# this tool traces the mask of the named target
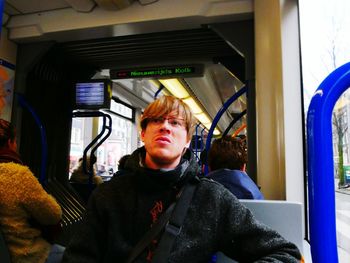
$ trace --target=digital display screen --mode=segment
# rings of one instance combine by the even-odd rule
[[[138,69],[110,69],[110,75],[111,79],[115,79],[138,78],[158,78],[181,77],[196,77],[203,76],[203,65],[192,65],[170,66],[164,66],[150,67]]]
[[[80,109],[94,109],[109,108],[109,100],[108,87],[104,81],[96,82],[80,82],[75,84],[75,108]]]

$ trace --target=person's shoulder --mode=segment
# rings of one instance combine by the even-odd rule
[[[5,163],[0,163],[0,167],[10,169],[21,169],[25,168],[29,169],[28,167],[22,164],[17,163],[13,162],[3,162]]]
[[[31,171],[28,166],[25,166],[25,165],[12,162],[7,162],[9,163],[2,163],[0,164],[0,168],[2,171],[3,172],[8,172],[20,174],[22,176],[27,176],[34,177],[33,173]]]
[[[200,178],[199,187],[200,189],[205,191],[213,195],[220,196],[225,195],[223,196],[230,195],[232,194],[220,183],[210,178],[206,177],[202,177]]]
[[[224,178],[229,177],[233,174],[233,170],[231,170],[226,168],[223,168],[219,169],[209,172],[207,175],[208,178],[214,179],[214,181],[218,178]]]
[[[134,174],[131,172],[123,172],[123,174],[122,175],[114,176],[108,181],[103,183],[104,184],[100,184],[96,190],[101,193],[111,191],[115,191],[119,189],[129,189],[126,187],[130,187],[133,183],[134,184],[133,180]]]
[[[199,181],[201,185],[202,184],[204,186],[208,187],[218,185],[218,186],[221,185],[209,177],[205,176],[202,177],[199,177]]]
[[[206,203],[210,200],[210,206],[214,209],[220,208],[219,210],[225,211],[231,207],[236,207],[238,210],[241,205],[237,197],[233,195],[230,191],[221,184],[209,178],[201,178],[197,190],[196,196],[195,198],[199,205]]]

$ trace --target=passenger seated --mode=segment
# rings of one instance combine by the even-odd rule
[[[119,159],[118,166],[118,170],[121,171],[125,170],[126,163],[128,159],[129,159],[131,155],[129,154],[127,154],[123,156]]]
[[[58,224],[61,218],[62,212],[60,207],[54,198],[45,191],[28,167],[23,165],[19,155],[17,153],[16,133],[12,125],[6,120],[0,119],[0,225],[10,253],[12,262],[15,263],[57,263],[61,261],[64,247],[57,245],[51,245],[48,241],[43,238],[41,230],[38,227],[39,224],[43,226]]]
[[[215,140],[210,148],[208,156],[208,164],[210,172],[207,177],[222,184],[224,186],[239,199],[264,199],[256,184],[250,178],[245,171],[247,160],[247,153],[244,141],[240,139],[229,136],[225,136],[225,137]]]
[[[82,183],[86,183],[86,185],[89,181],[89,174],[85,173],[83,167],[83,158],[80,158],[78,162],[77,166],[73,171],[71,175],[70,180],[71,182]],[[98,185],[104,182],[101,176],[96,175],[96,170],[94,166],[93,172],[92,183]],[[86,164],[87,168],[90,167],[90,158],[91,157],[87,156]]]
[[[123,156],[119,159],[118,166],[118,171],[115,173],[114,173],[113,177],[122,175],[122,173],[123,175],[126,169],[126,163],[128,159],[129,159],[131,155],[129,154],[127,154]]]
[[[287,241],[276,232],[256,221],[251,212],[239,202],[239,200],[220,184],[205,178],[198,179],[199,168],[192,151],[188,149],[195,125],[195,118],[188,105],[173,96],[164,96],[152,102],[145,110],[141,118],[141,136],[144,146],[135,150],[126,163],[126,172],[120,176],[116,176],[96,189],[90,198],[84,218],[71,240],[61,263],[132,262],[208,262],[214,253],[218,251],[239,262],[299,262],[302,258],[296,246]]]

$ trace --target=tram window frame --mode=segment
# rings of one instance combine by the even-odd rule
[[[104,176],[105,180],[109,180],[118,169],[118,161],[123,155],[131,153],[132,149],[132,139],[131,132],[125,132],[122,135],[121,131],[116,131],[116,137],[122,140],[128,141],[126,145],[123,146],[118,148],[118,146],[121,142],[114,141],[110,143],[113,145],[109,145],[109,140],[111,136],[101,145],[97,151],[97,171],[102,170],[102,167],[104,167],[105,172],[99,175]],[[136,108],[118,98],[113,96],[111,103],[111,110],[101,110],[111,115],[113,124],[115,123],[115,118],[119,118],[119,125],[112,125],[112,127],[116,127],[127,129],[133,129],[133,125],[135,124],[135,115]],[[131,110],[130,115],[124,115],[113,110],[113,104],[118,104]],[[130,122],[131,126],[125,125],[125,126],[120,124],[121,120],[122,121]],[[113,149],[117,147],[119,152],[117,154]],[[109,172],[112,167],[113,169],[113,173]],[[112,128],[112,134],[115,130]],[[110,158],[114,159],[112,161],[108,159]],[[100,130],[100,122],[98,125]],[[110,163],[114,161],[114,165]],[[131,136],[124,136],[128,134]],[[114,153],[108,154],[113,151]]]
[[[88,118],[82,118],[81,121],[83,122],[80,126],[84,127],[81,133],[75,134],[71,134],[70,148],[69,157],[70,161],[69,162],[70,169],[69,170],[69,179],[71,174],[77,164],[77,160],[82,156],[76,154],[72,154],[74,148],[76,148],[79,143],[86,146],[89,142],[78,142],[76,136],[79,135],[79,139],[91,138],[87,140],[90,141],[94,136],[93,132],[95,128],[94,129],[93,119],[89,120]],[[113,103],[119,104],[131,110],[130,114],[124,115],[109,109],[101,109],[101,111],[111,115],[112,118],[116,117],[122,119],[126,121],[130,121],[132,127],[135,123],[135,115],[136,108],[116,97],[112,97],[111,108]],[[129,152],[127,148],[130,146],[132,147],[132,143],[128,142],[127,146],[121,148],[122,152],[120,156]],[[133,140],[133,138],[128,138],[124,136],[121,136],[123,140]],[[100,118],[96,118],[98,119],[97,126],[99,130],[100,127]],[[75,129],[72,129],[72,133],[73,131],[76,133]],[[108,143],[108,138],[107,140],[103,143]],[[120,125],[127,129],[126,126]],[[85,127],[89,127],[86,131]],[[84,149],[81,149],[82,153]],[[113,121],[112,126],[113,128]],[[73,126],[73,121],[72,124]],[[108,160],[103,160],[106,161]]]

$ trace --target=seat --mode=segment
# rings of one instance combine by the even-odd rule
[[[303,232],[302,211],[302,207],[301,203],[286,201],[258,200],[240,200],[241,203],[249,209],[251,210],[257,220],[263,223],[271,228],[275,230],[287,240],[292,242],[298,247],[303,255]],[[220,252],[217,257],[217,263],[228,263],[237,262],[228,258]]]
[[[2,231],[0,231],[0,262],[3,263],[11,263],[10,255],[8,249],[6,242],[3,235]]]

